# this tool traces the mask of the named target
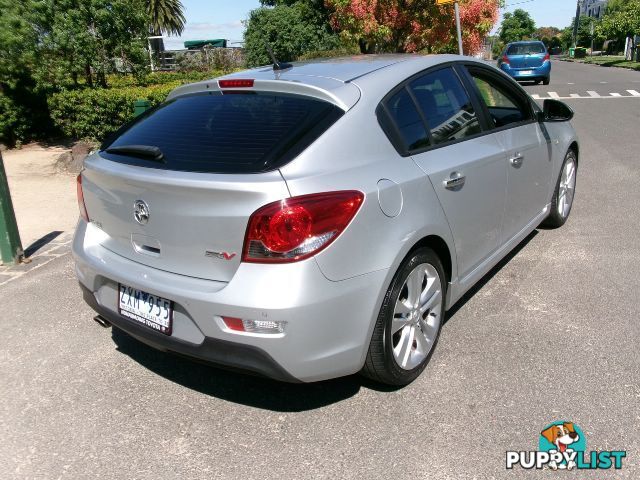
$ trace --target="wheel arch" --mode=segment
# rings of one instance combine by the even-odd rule
[[[420,239],[410,250],[405,257],[405,259],[411,255],[417,249],[425,247],[431,248],[436,254],[442,262],[447,282],[451,282],[452,274],[453,260],[449,246],[443,238],[437,235],[429,235]]]
[[[571,150],[575,153],[576,157],[576,163],[579,163],[579,146],[578,142],[574,140],[570,145],[569,148],[569,150]]]

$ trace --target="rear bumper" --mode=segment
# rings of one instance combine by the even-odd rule
[[[73,243],[77,276],[88,304],[112,324],[152,347],[185,355],[223,366],[246,370],[284,381],[315,381],[352,374],[360,370],[364,362],[372,330],[386,286],[387,269],[337,282],[326,279],[313,259],[286,265],[241,264],[230,283],[192,278],[155,269],[138,263],[107,250],[99,244],[100,230],[80,220]],[[120,316],[117,310],[118,283],[122,283],[174,301],[173,331],[169,337]],[[286,321],[284,334],[258,334],[232,331],[226,328],[221,316],[258,320]]]
[[[229,368],[248,371],[279,380],[293,383],[300,382],[287,372],[265,352],[256,347],[210,338],[205,338],[202,343],[198,345],[159,333],[130,321],[98,303],[95,294],[86,287],[80,283],[84,301],[103,318],[116,327],[142,342],[158,350],[177,353],[214,364]]]
[[[520,80],[549,78],[551,71],[551,62],[545,61],[542,66],[533,68],[511,68],[509,64],[503,63],[500,65],[500,69],[515,79]]]

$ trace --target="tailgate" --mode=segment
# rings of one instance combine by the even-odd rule
[[[218,174],[172,171],[135,166],[109,161],[95,154],[85,162],[82,183],[86,207],[91,221],[106,233],[102,246],[124,257],[148,266],[183,275],[219,281],[230,281],[239,266],[248,219],[255,210],[266,204],[290,196],[279,171],[255,174]],[[135,215],[136,205],[143,201],[149,216],[145,223],[145,215]]]

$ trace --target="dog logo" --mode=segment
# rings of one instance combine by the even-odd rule
[[[517,466],[527,470],[535,470],[550,469],[555,471],[562,470],[607,470],[611,469],[618,470],[623,467],[623,462],[627,455],[626,450],[600,450],[586,451],[587,444],[584,432],[573,422],[562,420],[548,424],[538,435],[538,450],[507,450],[506,455],[506,467],[509,471]]]
[[[551,454],[560,453],[564,459],[562,462],[550,461],[548,465],[552,470],[563,469],[571,470],[576,467],[576,462],[572,458],[574,457],[573,453],[577,451],[583,453],[586,449],[586,443],[584,436],[572,422],[563,422],[554,422],[548,426],[541,432],[540,446],[540,451],[546,451]]]

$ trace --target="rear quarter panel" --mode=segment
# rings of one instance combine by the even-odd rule
[[[446,242],[451,253],[455,251],[449,226],[428,177],[417,167],[410,157],[401,157],[391,144],[377,121],[375,110],[380,100],[396,83],[383,87],[378,84],[363,90],[362,98],[354,107],[298,158],[280,170],[293,196],[318,192],[355,189],[365,193],[365,201],[355,218],[339,238],[328,248],[315,257],[325,276],[334,282],[379,270],[389,269],[389,281],[403,259],[415,244],[427,235],[437,235]],[[402,194],[402,207],[398,216],[390,217],[383,212],[378,199],[378,181],[385,179],[397,184]],[[453,279],[457,274],[455,257],[451,259]]]

